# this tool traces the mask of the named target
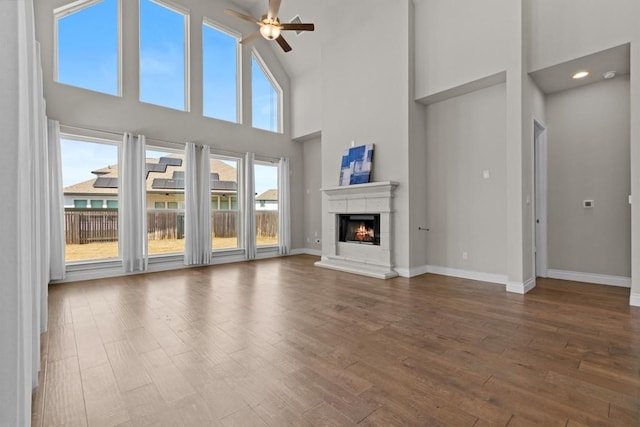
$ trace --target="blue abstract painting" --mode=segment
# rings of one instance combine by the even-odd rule
[[[349,148],[343,152],[339,184],[341,186],[369,183],[371,174],[374,145],[372,144]]]

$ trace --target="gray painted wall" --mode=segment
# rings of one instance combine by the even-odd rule
[[[322,248],[322,243],[316,243],[316,239],[322,239],[322,197],[320,189],[322,185],[321,176],[321,138],[319,137],[303,142],[304,176],[304,221],[303,225],[304,235],[304,248],[311,249],[320,252]]]
[[[629,76],[622,77],[547,96],[546,103],[548,134],[548,249],[550,269],[627,277],[631,276],[631,209],[627,199],[630,192],[630,113]],[[594,208],[586,209],[582,207],[583,200],[594,200]]]
[[[391,9],[384,0],[356,0],[347,2],[331,0],[329,5],[341,11],[335,18],[333,31],[323,45],[322,82],[322,187],[338,186],[341,155],[354,139],[357,144],[375,143],[372,181],[398,181],[399,185],[395,193],[394,234],[393,245],[396,266],[408,273],[410,267],[409,194],[409,106],[413,101],[413,95],[409,93],[410,36],[409,21],[412,17],[409,0],[396,1]],[[372,41],[372,35],[378,31],[380,22],[387,23],[387,34]],[[331,231],[323,220],[323,237]],[[380,56],[380,52],[384,52],[384,61]]]
[[[506,166],[505,162],[506,150],[506,84],[501,84],[431,105],[426,108],[427,150],[426,163],[427,179],[424,186],[427,197],[427,207],[430,230],[428,240],[428,265],[486,273],[506,275]],[[484,170],[489,171],[489,179],[482,178]],[[467,252],[468,260],[463,260],[463,252]]]
[[[637,23],[637,18],[640,14],[640,2],[633,0],[613,0],[604,2],[599,0],[564,0],[560,2],[553,0],[523,0],[527,10],[527,18],[530,22],[529,46],[528,51],[530,70],[539,69],[626,43],[631,42],[630,123],[631,130],[630,134],[631,190],[638,201],[640,191],[640,27]],[[632,207],[632,274],[632,286],[630,302],[634,305],[640,306],[640,208],[637,202]]]

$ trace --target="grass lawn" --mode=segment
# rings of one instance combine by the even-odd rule
[[[85,260],[92,260],[114,258],[118,258],[118,242],[98,242],[86,244],[67,244],[65,248],[65,262]],[[163,239],[161,240],[148,240],[148,246],[149,254],[153,255],[175,253],[180,253],[184,251],[185,239]],[[229,249],[238,247],[236,237],[232,238],[215,238],[213,241],[213,249]],[[278,243],[277,237],[258,237],[257,242],[257,246],[274,245]]]

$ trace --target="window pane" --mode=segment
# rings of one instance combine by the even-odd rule
[[[279,131],[279,114],[278,109],[280,104],[279,99],[279,92],[273,83],[263,69],[259,61],[252,55],[252,127],[277,132]]]
[[[237,39],[204,23],[203,28],[203,112],[204,116],[215,118],[232,122],[238,122],[237,101]]]
[[[65,212],[65,234],[66,238],[65,257],[66,262],[113,258],[118,258],[118,209],[107,210],[103,208],[102,200],[106,197],[118,198],[118,146],[77,140],[61,139],[62,175],[63,179]],[[92,199],[88,208],[87,199]]]
[[[150,0],[140,0],[140,101],[180,110],[186,110],[185,93],[185,15],[168,8]]]
[[[254,166],[255,180],[256,202],[255,206],[256,212],[256,242],[257,246],[278,245],[278,239],[278,165],[256,163]]]
[[[148,249],[149,255],[155,255],[179,253],[183,253],[185,244],[184,235],[185,231],[184,224],[184,155],[159,149],[151,149],[146,151],[147,175],[147,215]],[[165,208],[169,206],[170,210]]]
[[[212,250],[238,248],[238,230],[240,226],[240,212],[237,206],[230,210],[228,201],[230,196],[237,197],[238,191],[238,180],[239,160],[224,158],[223,157],[211,156],[211,197],[212,209],[211,216]]]
[[[118,0],[105,0],[80,8],[74,12],[67,14],[60,12],[56,18],[57,30],[57,54],[57,81],[63,83],[112,95],[118,95],[118,11]]]
[[[107,208],[112,208],[110,209],[117,208],[118,208],[118,201],[116,200],[107,200]]]

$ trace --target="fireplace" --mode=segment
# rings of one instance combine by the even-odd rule
[[[393,258],[393,193],[398,183],[389,181],[324,188],[322,190],[326,198],[324,203],[322,259],[314,264],[318,266],[383,279],[387,279],[399,275],[394,269]]]
[[[345,242],[359,244],[376,245],[380,245],[380,214],[343,214],[339,216],[339,242]]]

